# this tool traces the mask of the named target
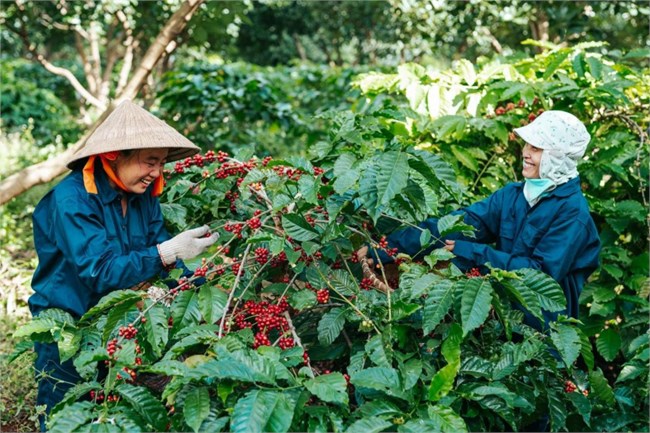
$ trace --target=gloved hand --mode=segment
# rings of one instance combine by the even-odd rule
[[[158,245],[159,254],[164,265],[167,266],[174,264],[177,259],[185,260],[193,258],[205,251],[208,247],[216,242],[219,237],[218,233],[214,233],[207,237],[203,237],[209,232],[209,227],[206,225],[201,227],[185,231],[181,233],[169,240]]]

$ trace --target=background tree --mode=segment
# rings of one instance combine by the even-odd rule
[[[84,87],[71,71],[54,65],[46,56],[39,52],[34,43],[30,42],[26,28],[26,23],[34,21],[26,15],[29,9],[22,3],[16,3],[14,10],[8,10],[7,20],[16,22],[14,30],[21,38],[29,54],[51,72],[66,77],[79,95],[88,103],[104,112],[94,124],[98,124],[109,114],[108,99],[112,89],[116,101],[122,98],[134,98],[150,76],[151,72],[162,58],[172,52],[176,46],[176,38],[182,33],[191,17],[201,4],[203,0],[187,0],[181,3],[152,41],[131,73],[134,52],[139,43],[135,43],[128,35],[128,27],[124,27],[125,42],[130,41],[121,57],[122,67],[114,88],[109,85],[113,82],[112,68],[119,58],[118,52],[108,53],[103,70],[99,52],[99,41],[95,42],[101,32],[94,32],[95,26],[90,25],[91,33],[87,33],[75,24],[64,28],[75,32],[79,53],[84,69],[87,87]],[[0,183],[0,205],[34,185],[51,180],[63,172],[69,156],[83,146],[85,139],[94,128],[92,126],[86,135],[63,153],[49,160],[27,168],[8,177]],[[88,60],[79,38],[84,35],[88,38],[92,60]],[[58,10],[65,16],[66,3],[57,3],[51,12]],[[50,15],[45,11],[39,11],[39,17],[44,20],[49,20]],[[82,7],[79,11],[79,21],[86,12]],[[114,12],[116,16],[121,16],[124,11],[120,9]],[[58,25],[52,24],[50,30],[58,30]],[[128,19],[116,20],[124,25]],[[41,3],[29,3],[34,6]],[[75,8],[81,4],[74,3]],[[58,32],[53,33],[58,38]]]

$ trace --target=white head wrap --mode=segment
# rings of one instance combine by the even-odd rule
[[[584,154],[591,137],[586,128],[578,118],[567,112],[550,110],[543,113],[528,125],[514,130],[524,141],[536,147],[544,150],[541,157],[539,173],[541,179],[549,179],[557,186],[566,182],[578,175],[577,164]]]

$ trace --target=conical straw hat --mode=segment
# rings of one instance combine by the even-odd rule
[[[90,156],[112,151],[129,150],[136,150],[150,148],[169,148],[167,162],[178,160],[191,156],[199,152],[200,148],[163,121],[129,100],[123,100],[96,130],[88,138],[84,147],[74,154],[67,164],[68,168],[72,168],[77,161]]]

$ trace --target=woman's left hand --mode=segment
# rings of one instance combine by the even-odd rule
[[[444,249],[449,250],[447,251],[453,252],[455,245],[455,241],[451,240],[445,240],[445,244]]]

